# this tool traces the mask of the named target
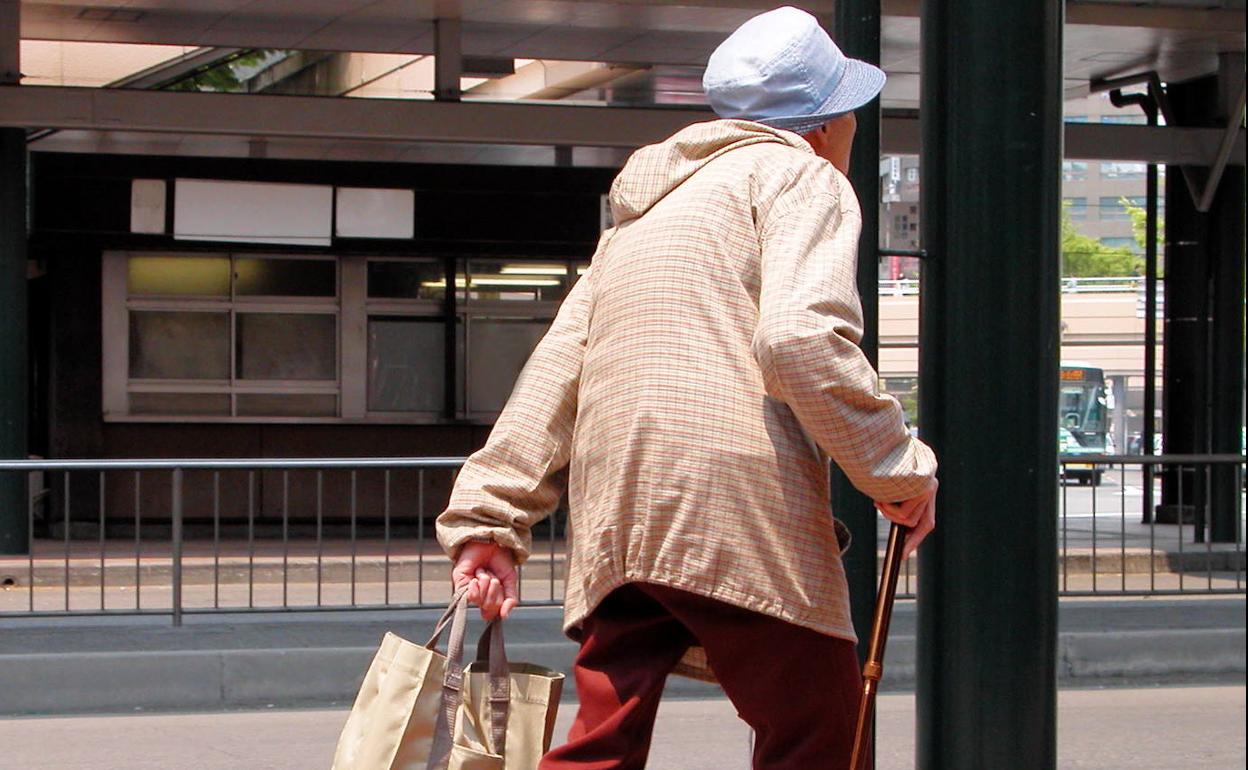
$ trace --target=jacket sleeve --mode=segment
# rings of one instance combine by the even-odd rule
[[[454,559],[465,541],[493,541],[515,552],[518,563],[526,560],[531,548],[531,527],[556,509],[566,485],[566,467],[570,458],[582,364],[587,338],[591,304],[592,268],[581,277],[565,299],[553,323],[528,360],[484,447],[469,457],[456,479],[447,508],[437,519],[437,534],[440,544]]]
[[[908,434],[899,402],[878,390],[878,375],[858,345],[864,332],[861,305],[856,285],[857,244],[862,222],[855,206],[846,212],[835,192],[820,192],[770,218],[761,228],[762,274],[759,321],[751,345],[769,395],[786,403],[810,437],[842,468],[850,480],[862,492],[876,501],[894,502],[912,498],[923,490],[936,472],[936,458],[928,446]]]

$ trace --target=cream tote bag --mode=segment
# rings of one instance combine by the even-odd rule
[[[534,770],[550,744],[564,677],[557,671],[526,663],[507,663],[501,621],[490,622],[480,638],[477,661],[464,668],[462,659],[468,604],[463,591],[457,592],[426,645],[415,644],[387,632],[367,672],[340,737],[332,770]],[[448,624],[451,628],[445,657],[436,650],[437,645]]]

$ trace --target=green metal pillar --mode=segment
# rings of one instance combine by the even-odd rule
[[[1207,211],[1200,211],[1195,196],[1202,196],[1208,183],[1205,172],[1195,173],[1195,193],[1185,182],[1181,167],[1170,166],[1167,173],[1166,210],[1166,282],[1163,416],[1165,451],[1171,454],[1240,454],[1244,419],[1244,297],[1245,196],[1243,167],[1230,166],[1224,170]],[[1195,521],[1197,541],[1234,542],[1237,532],[1236,514],[1239,491],[1233,466],[1209,468],[1199,467],[1167,471],[1163,476],[1163,505],[1156,516],[1160,522]],[[1182,126],[1224,127],[1232,109],[1221,95],[1229,89],[1238,97],[1242,77],[1242,57],[1237,74],[1233,68],[1221,74],[1167,86],[1173,124]]]
[[[0,458],[24,460],[27,456],[27,387],[26,234],[26,137],[23,129],[0,129]],[[28,547],[27,479],[20,474],[0,474],[0,554],[25,553]]]
[[[1209,214],[1218,244],[1213,266],[1211,370],[1214,374],[1211,383],[1211,402],[1210,451],[1216,454],[1244,454],[1245,413],[1245,287],[1245,174],[1242,166],[1225,169]],[[1238,514],[1241,491],[1233,466],[1222,465],[1210,470],[1210,517],[1205,534],[1211,542],[1232,543],[1239,537]]]
[[[919,553],[916,759],[923,770],[1024,768],[1039,770],[1056,767],[1057,510],[1056,413],[1059,325],[1059,174],[1061,155],[1061,55],[1062,3],[1058,0],[922,0],[922,238],[926,252],[920,308],[920,406],[922,434],[939,455],[941,480],[937,528]]]
[[[26,136],[23,129],[0,129],[0,458],[24,460],[27,456],[28,385],[27,326]],[[28,547],[27,479],[19,474],[0,474],[0,554],[25,554]],[[15,0],[0,0],[0,88],[20,86],[20,4]]]
[[[857,280],[865,324],[861,347],[873,365],[878,366],[878,285],[880,102],[876,101],[856,112],[857,130],[851,154],[850,180],[859,200],[862,216],[862,230],[859,243]],[[839,469],[832,466],[832,510],[850,529],[854,545],[846,552],[844,562],[849,586],[854,626],[860,639],[859,656],[864,662],[867,651],[865,641],[869,636],[876,593],[878,514],[870,500],[855,489]],[[837,3],[831,34],[846,55],[878,65],[880,61],[880,0],[843,0]]]
[[[1182,167],[1167,166],[1165,198],[1165,234],[1164,327],[1162,407],[1163,454],[1203,454],[1209,451],[1208,427],[1210,271],[1207,227],[1184,180]],[[1195,521],[1208,496],[1204,473],[1190,467],[1166,467],[1161,474],[1162,500],[1155,512],[1155,521],[1164,525]],[[1166,122],[1180,126],[1207,125],[1216,95],[1214,77],[1178,84],[1167,84],[1166,91],[1171,110]]]

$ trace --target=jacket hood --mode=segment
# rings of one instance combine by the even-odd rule
[[[663,142],[643,147],[633,154],[613,183],[610,194],[610,202],[614,221],[617,226],[642,215],[701,168],[726,152],[758,143],[780,143],[813,155],[810,145],[797,134],[746,120],[717,120],[690,125]]]

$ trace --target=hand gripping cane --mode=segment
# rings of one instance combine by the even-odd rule
[[[867,658],[863,670],[863,690],[861,695],[851,761],[850,770],[868,770],[871,766],[871,740],[873,715],[877,688],[883,672],[883,660],[907,531],[906,527],[894,523],[891,527],[886,549],[882,576],[875,608]]]

